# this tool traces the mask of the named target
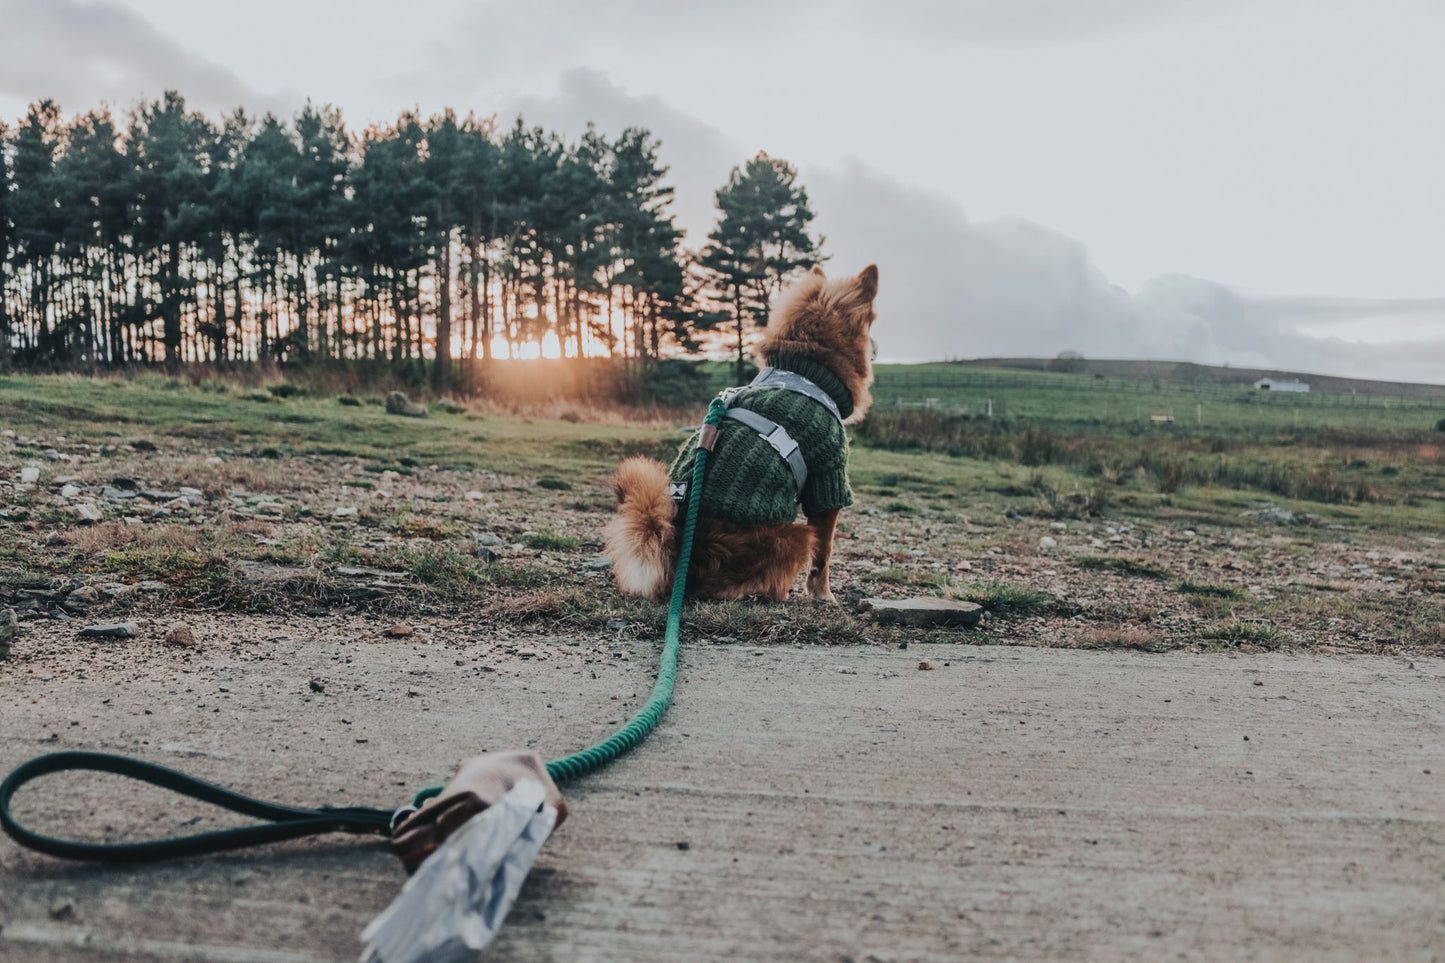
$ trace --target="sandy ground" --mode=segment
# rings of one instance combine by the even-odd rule
[[[549,843],[491,957],[498,960],[929,959],[1445,959],[1445,660],[1372,656],[1113,652],[935,645],[795,649],[685,644],[677,700],[659,730],[634,756],[568,790],[574,815]],[[256,620],[183,652],[140,640],[81,642],[62,626],[35,625],[32,657],[0,664],[0,767],[58,748],[133,752],[281,802],[394,805],[477,749],[531,746],[552,756],[605,734],[647,695],[657,643],[624,639],[499,646],[463,623],[420,624],[412,639],[381,639],[368,619]],[[119,869],[64,863],[0,844],[0,959],[10,960],[354,960],[360,931],[401,886],[402,870],[379,842],[330,837],[215,858]],[[40,829],[88,828],[114,836],[219,826],[206,812],[107,777],[79,777],[25,790],[17,809]]]

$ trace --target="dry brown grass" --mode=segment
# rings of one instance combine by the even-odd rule
[[[67,529],[61,535],[62,541],[87,557],[95,558],[116,550],[131,548],[163,548],[181,551],[195,551],[201,548],[200,532],[192,526],[173,524],[157,526],[140,526],[111,521],[90,526]]]

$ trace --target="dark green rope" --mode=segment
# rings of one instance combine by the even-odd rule
[[[699,510],[708,450],[699,446],[696,453],[685,521],[668,612],[663,646],[656,681],[647,702],[622,728],[602,742],[546,764],[547,772],[559,783],[572,780],[597,770],[634,748],[651,732],[668,708],[673,694],[679,646],[681,614],[697,517]],[[705,426],[718,426],[726,414],[726,404],[720,399],[713,399],[704,422]]]

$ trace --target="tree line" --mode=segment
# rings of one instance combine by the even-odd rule
[[[647,359],[725,339],[741,359],[748,333],[766,319],[766,304],[786,278],[821,261],[820,239],[809,231],[814,214],[794,166],[762,153],[737,167],[717,192],[718,219],[700,251],[684,247],[656,137],[637,127],[609,139],[591,126],[574,141],[522,122],[501,130],[492,118],[404,112],[395,122],[352,133],[336,108],[307,105],[289,120],[237,110],[214,122],[172,91],[117,118],[104,108],[66,119],[52,100],[31,104],[23,120],[0,128],[0,366],[46,367],[283,363],[364,359],[429,369],[438,388],[452,384],[454,364],[531,355]]]

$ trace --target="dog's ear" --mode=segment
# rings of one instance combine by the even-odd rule
[[[810,275],[820,278],[827,278],[820,264],[814,264],[810,271]]]
[[[878,285],[878,269],[876,264],[870,264],[861,271],[856,279],[862,296],[866,302],[872,302],[876,297]]]

